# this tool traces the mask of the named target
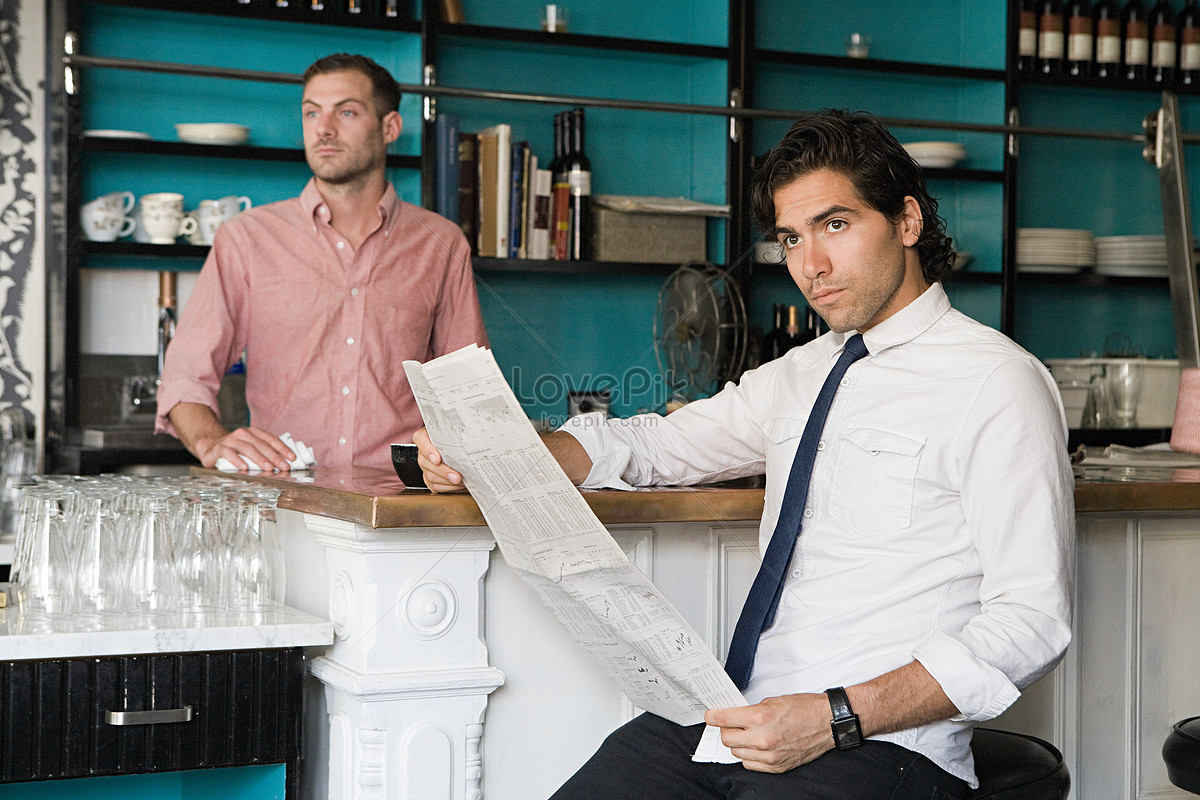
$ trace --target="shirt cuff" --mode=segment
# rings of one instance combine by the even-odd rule
[[[634,487],[621,478],[628,466],[632,453],[631,448],[611,435],[606,416],[603,412],[594,412],[575,416],[569,419],[558,430],[567,432],[577,439],[592,461],[592,467],[586,479],[579,485],[583,488],[608,488],[633,491]]]
[[[995,718],[1015,702],[1021,691],[1002,671],[980,660],[961,642],[946,634],[936,633],[920,644],[914,651],[914,658],[920,662],[937,682],[950,700],[961,713],[952,720],[977,722]]]

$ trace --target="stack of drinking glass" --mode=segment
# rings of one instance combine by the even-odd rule
[[[154,615],[214,611],[258,611],[282,604],[285,586],[284,561],[274,519],[279,490],[224,478],[204,476],[165,479],[117,475],[90,477],[45,475],[24,488],[11,579],[21,615]]]

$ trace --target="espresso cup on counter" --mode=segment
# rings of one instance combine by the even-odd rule
[[[141,225],[150,242],[156,244],[174,244],[179,236],[187,236],[197,231],[197,222],[195,218],[185,216],[183,209],[183,195],[166,191],[142,196],[139,200],[141,210],[140,217]]]
[[[134,204],[134,194],[126,191],[116,191],[96,198],[83,205],[80,211],[80,219],[85,238],[94,241],[114,241],[118,238],[132,234],[134,230],[134,220],[128,215]]]

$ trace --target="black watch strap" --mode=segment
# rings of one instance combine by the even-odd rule
[[[860,746],[863,741],[858,715],[854,714],[845,691],[843,687],[835,687],[826,690],[826,694],[829,700],[832,713],[831,725],[832,733],[836,748],[840,750],[848,749]]]

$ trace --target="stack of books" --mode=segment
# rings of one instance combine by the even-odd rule
[[[435,210],[460,225],[477,256],[488,258],[548,259],[552,257],[550,245],[551,191],[551,172],[541,168],[527,141],[513,142],[510,125],[498,124],[476,132],[459,131],[459,118],[453,114],[439,113],[436,123],[437,172]]]

